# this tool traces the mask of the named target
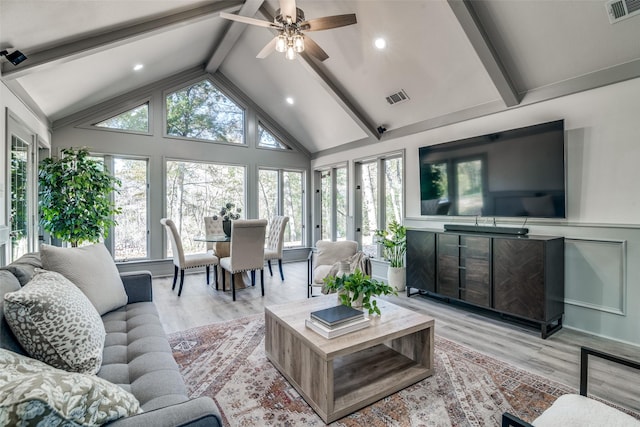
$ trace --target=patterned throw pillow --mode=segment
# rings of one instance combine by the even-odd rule
[[[4,349],[0,349],[0,425],[34,425],[63,426],[72,425],[97,426],[123,417],[142,413],[137,399],[130,393],[118,386],[95,376],[66,372],[49,366],[34,359],[19,355]]]
[[[17,339],[29,355],[50,365],[68,371],[95,374],[100,369],[105,338],[105,329],[99,314],[86,296],[72,283],[59,273],[37,269],[34,278],[18,291],[5,294],[4,311],[6,320]]]

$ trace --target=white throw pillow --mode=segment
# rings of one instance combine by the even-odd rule
[[[67,372],[53,368],[39,361],[22,356],[4,349],[0,349],[0,425],[69,425],[98,426],[125,416],[134,415],[141,412],[138,400],[130,393],[118,386],[95,376]]]
[[[60,273],[81,289],[101,315],[128,304],[128,298],[117,268],[113,259],[104,244],[99,243],[92,245],[74,248],[64,248],[43,244],[40,249],[42,265],[44,269]]]
[[[58,273],[36,269],[36,273],[31,281],[18,291],[6,293],[4,297],[4,313],[6,320],[17,339],[29,355],[50,365],[68,371],[95,374],[101,367],[104,344],[106,334],[102,320],[96,310],[88,299],[74,284]]]

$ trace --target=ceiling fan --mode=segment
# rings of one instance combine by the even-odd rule
[[[286,58],[292,60],[296,58],[296,54],[305,51],[321,61],[328,59],[328,54],[316,43],[302,32],[325,30],[350,25],[357,23],[356,14],[348,14],[329,16],[309,20],[305,20],[304,12],[296,6],[295,0],[279,0],[281,8],[277,11],[273,22],[222,12],[219,14],[222,18],[278,30],[278,34],[258,53],[257,58],[264,58],[271,54],[274,50],[285,53]]]

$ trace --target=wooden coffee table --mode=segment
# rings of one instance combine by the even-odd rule
[[[265,349],[267,357],[326,423],[330,423],[433,374],[434,319],[393,304],[385,300],[377,300],[383,316],[372,318],[370,327],[335,338],[326,339],[306,327],[305,322],[311,312],[339,304],[336,295],[327,295],[302,301],[265,307]]]

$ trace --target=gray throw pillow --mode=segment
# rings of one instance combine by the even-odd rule
[[[104,314],[127,304],[128,298],[117,268],[113,259],[104,244],[100,243],[87,246],[72,248],[63,248],[42,244],[40,250],[43,269],[60,273],[77,286],[88,298],[97,310],[100,315]]]
[[[50,365],[68,371],[95,374],[101,367],[104,344],[106,334],[102,320],[89,300],[74,284],[58,273],[45,271],[37,269],[34,278],[19,290],[4,294],[4,313],[6,320],[17,339],[29,355]]]

